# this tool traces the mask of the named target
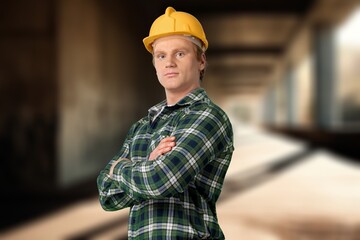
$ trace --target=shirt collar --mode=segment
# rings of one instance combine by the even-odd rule
[[[190,105],[207,97],[206,91],[202,88],[197,88],[191,92],[174,105],[172,106],[167,106],[166,104],[166,100],[163,101],[152,107],[148,110],[150,118],[153,119],[158,115],[166,108],[173,108],[177,107]]]
[[[184,106],[193,104],[193,103],[198,101],[202,99],[207,96],[205,90],[202,88],[197,88],[191,92],[177,103],[173,106],[179,105],[177,106]]]

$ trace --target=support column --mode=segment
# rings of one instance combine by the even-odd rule
[[[292,67],[288,67],[285,77],[285,84],[287,103],[287,124],[290,128],[295,126],[297,122],[296,101],[298,98],[297,94],[298,92],[296,88],[295,81],[294,71]]]
[[[336,74],[334,30],[330,27],[315,28],[314,41],[314,72],[315,76],[314,83],[314,112],[315,118],[314,127],[321,129],[327,129],[332,127],[335,125],[336,117]]]
[[[276,113],[275,100],[275,91],[274,87],[269,87],[269,89],[264,99],[264,104],[263,102],[264,108],[264,121],[265,125],[274,125],[275,123],[276,117],[275,119]]]

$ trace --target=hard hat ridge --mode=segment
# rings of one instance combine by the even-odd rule
[[[166,12],[165,10],[165,15],[169,17],[170,17],[170,13],[171,15],[172,13],[177,11],[172,7],[167,7]]]
[[[188,13],[184,12],[177,12],[173,7],[168,7],[163,15],[162,15],[155,20],[152,25],[149,32],[149,36],[143,39],[144,44],[146,49],[152,54],[152,44],[157,38],[173,35],[180,35],[191,36],[196,38],[200,40],[202,45],[201,48],[205,51],[208,46],[208,42],[206,38],[205,33],[202,27],[200,22],[192,15]]]

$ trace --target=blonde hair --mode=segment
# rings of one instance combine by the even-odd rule
[[[204,56],[205,61],[205,65],[204,69],[200,71],[200,77],[199,77],[201,82],[202,82],[205,75],[205,71],[207,66],[206,56],[205,53],[202,48],[197,45],[194,44],[195,48],[196,56],[197,60],[201,61],[202,59],[203,54]]]

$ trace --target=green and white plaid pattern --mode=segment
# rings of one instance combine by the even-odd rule
[[[130,207],[128,235],[129,239],[224,239],[223,232],[218,224],[215,205],[221,191],[225,175],[229,165],[233,151],[233,136],[231,124],[226,114],[208,98],[204,89],[198,88],[173,106],[167,106],[165,101],[151,108],[148,115],[140,120],[132,126],[121,150],[109,163],[97,178],[101,206],[106,210],[112,211]],[[169,152],[153,161],[148,160],[149,155],[165,136],[176,136],[176,146]],[[111,164],[119,158],[128,158],[130,161],[122,160],[115,166],[113,176],[109,177],[109,171]]]

